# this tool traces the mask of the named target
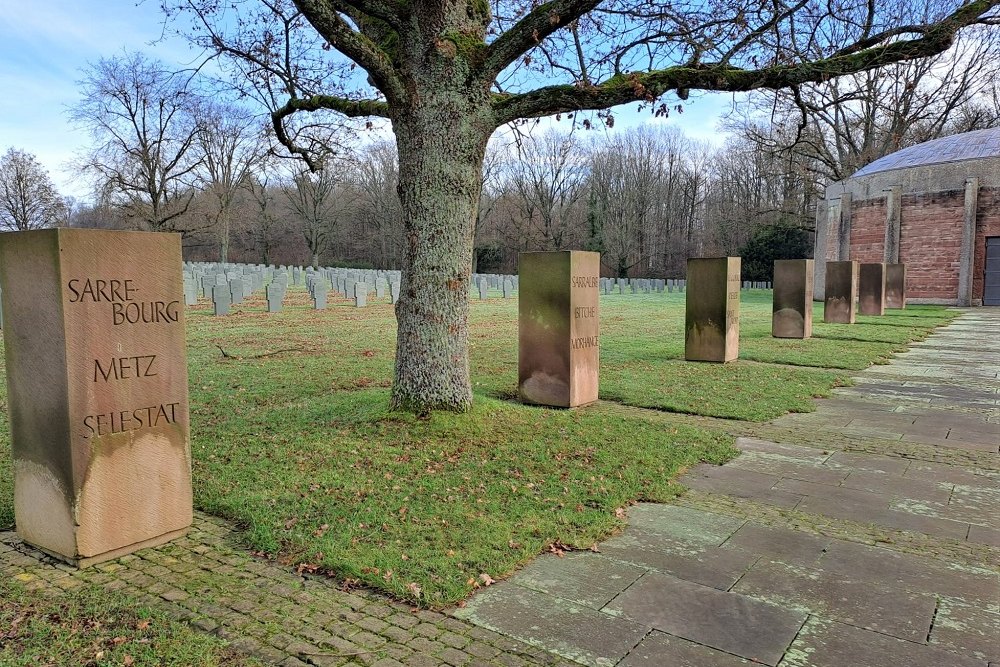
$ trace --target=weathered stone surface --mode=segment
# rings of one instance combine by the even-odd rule
[[[930,644],[956,650],[964,654],[972,654],[979,658],[992,661],[1000,661],[1000,609],[996,604],[991,608],[985,608],[981,605],[973,604],[954,598],[944,597],[940,599],[934,625],[930,633]]]
[[[801,501],[802,496],[784,491],[775,491],[774,486],[782,479],[777,476],[729,466],[716,466],[708,464],[699,464],[680,480],[685,485],[690,488],[707,492],[724,493],[736,497],[759,501],[780,507],[793,508]]]
[[[647,626],[600,612],[508,583],[503,583],[484,590],[473,597],[464,609],[456,610],[455,616],[535,646],[539,646],[564,657],[589,665],[606,666],[616,665],[649,631]]]
[[[906,290],[905,286],[906,274],[906,269],[905,264],[886,264],[886,308],[893,309],[904,309],[906,305]]]
[[[602,556],[620,562],[651,569],[689,581],[721,590],[728,590],[758,558],[755,553],[733,549],[724,550],[706,546],[697,546],[676,541],[666,537],[634,528],[630,528],[622,535],[614,537],[602,543],[599,548]]]
[[[936,597],[932,594],[916,593],[875,584],[869,581],[854,579],[849,575],[826,572],[820,569],[769,561],[756,564],[732,590],[773,603],[796,609],[804,609],[824,617],[916,642],[923,642],[928,634],[937,603]]]
[[[723,592],[662,574],[652,573],[642,578],[608,605],[607,611],[679,637],[769,665],[776,665],[795,636],[807,616],[804,612],[790,610],[735,593]]]
[[[896,498],[917,499],[940,503],[947,503],[953,491],[953,485],[939,482],[909,478],[901,476],[869,471],[854,471],[841,483],[842,487],[867,491],[887,495]]]
[[[973,524],[970,528],[967,538],[969,542],[974,542],[980,544],[984,544],[1000,548],[1000,530]]]
[[[761,554],[788,563],[814,566],[823,555],[831,542],[830,538],[816,536],[801,532],[779,527],[766,527],[748,521],[725,543],[724,547],[739,549],[752,553]]]
[[[852,261],[826,262],[826,274],[824,312],[824,323],[845,323],[854,324],[856,317],[856,298],[858,290],[858,279],[859,273],[858,262]]]
[[[688,260],[687,271],[688,290],[686,300],[685,327],[685,359],[693,361],[727,362],[737,359],[739,350],[739,320],[740,274],[741,261],[739,257],[693,258]]]
[[[801,511],[865,523],[870,523],[889,528],[916,532],[959,540],[964,539],[969,529],[969,524],[940,518],[925,516],[911,512],[885,508],[880,505],[871,505],[868,501],[851,499],[845,488],[839,497],[832,494],[818,495],[804,498],[796,508]],[[872,501],[880,502],[885,496],[878,494],[868,494]]]
[[[814,482],[827,485],[835,485],[841,482],[849,473],[849,469],[804,461],[800,459],[767,452],[759,452],[747,451],[729,464],[734,467],[786,478]],[[792,489],[784,489],[780,484],[774,488],[800,493]]]
[[[742,520],[720,514],[672,505],[649,503],[643,503],[629,509],[628,518],[630,527],[647,532],[661,535],[682,542],[705,546],[716,546],[722,543],[743,524]]]
[[[866,315],[883,315],[886,307],[886,265],[881,263],[864,263],[859,266],[858,301],[859,314]]]
[[[623,563],[615,562],[587,552],[575,552],[560,558],[554,555],[540,557],[518,573],[518,585],[568,600],[598,610],[645,573],[646,569]]]
[[[777,260],[774,264],[774,279],[772,321],[772,336],[780,338],[810,338],[812,330],[814,260],[805,259],[801,260]]]
[[[739,667],[753,664],[743,659],[678,637],[654,631],[632,650],[620,664],[620,667]]]
[[[890,665],[917,667],[985,667],[986,662],[940,649],[887,636],[818,617],[811,617],[791,647],[782,667],[883,667]]]
[[[829,571],[847,574],[862,580],[893,586],[916,592],[922,592],[958,598],[987,605],[996,605],[1000,595],[1000,582],[995,572],[982,568],[952,566],[933,559],[895,552],[889,549],[838,540],[832,542],[821,562],[822,568]]]
[[[15,509],[18,532],[28,542],[83,566],[180,535],[192,521],[185,333],[179,235],[73,229],[54,229],[0,235],[0,282],[3,286],[4,331],[15,478]]]
[[[521,253],[519,261],[519,389],[522,400],[529,403],[559,407],[577,407],[597,400],[599,385],[599,280],[600,254],[591,252],[568,251]]]

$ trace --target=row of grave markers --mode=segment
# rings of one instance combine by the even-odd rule
[[[255,292],[264,291],[268,312],[281,312],[290,285],[305,285],[315,309],[325,309],[329,302],[329,293],[334,290],[341,298],[353,300],[355,307],[365,307],[373,294],[375,299],[382,300],[388,297],[393,305],[399,300],[401,275],[398,271],[388,271],[326,268],[204,263],[185,263],[183,271],[185,305],[196,305],[199,297],[211,299],[215,316],[228,316],[231,306],[241,303]],[[599,287],[602,294],[684,293],[687,281],[683,279],[620,278],[599,278]],[[500,291],[502,298],[511,298],[519,292],[520,276],[500,274],[473,274],[470,286],[472,294],[486,301],[492,291]],[[770,289],[770,283],[743,281],[742,289]]]
[[[525,402],[558,407],[577,407],[597,400],[599,381],[599,291],[604,289],[609,279],[599,278],[599,253],[572,251],[564,252],[521,253],[519,263],[525,286],[519,297],[519,394]],[[741,258],[735,257],[688,259],[685,319],[685,360],[727,363],[739,357],[739,311],[741,282]],[[824,322],[854,323],[858,301],[862,315],[883,315],[887,308],[905,308],[905,266],[901,264],[862,264],[851,262],[828,262]],[[775,261],[771,335],[778,338],[810,338],[812,328],[814,259]]]

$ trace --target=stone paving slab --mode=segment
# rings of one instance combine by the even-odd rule
[[[673,505],[643,503],[633,508],[629,513],[629,524],[638,530],[661,535],[678,541],[709,546],[720,545],[742,526],[743,522],[732,518]]]
[[[607,611],[679,637],[748,659],[776,665],[806,619],[806,614],[736,593],[723,592],[662,574],[649,573],[608,605]]]
[[[730,654],[660,632],[653,631],[619,663],[621,667],[740,667],[753,664],[748,661]]]
[[[981,659],[992,661],[1000,661],[1000,613],[986,609],[977,604],[971,604],[962,600],[945,597],[941,598],[933,627],[928,637],[930,644],[951,650],[969,654]]]
[[[773,561],[768,561],[753,568],[732,590],[793,609],[799,609],[841,622],[911,641],[924,642],[931,628],[937,606],[937,599],[933,594],[917,593],[854,578],[850,575],[831,572]]]
[[[518,585],[562,598],[593,609],[599,610],[646,572],[645,568],[618,561],[590,558],[584,553],[571,553],[562,557],[550,554],[541,556],[522,570],[518,577]]]
[[[759,557],[756,553],[735,548],[720,549],[704,547],[700,548],[687,546],[631,528],[624,534],[610,539],[600,545],[600,553],[607,559],[675,576],[696,583],[721,590],[729,590]]]
[[[890,665],[904,667],[987,667],[986,661],[921,644],[898,639],[879,633],[812,616],[805,625],[781,663],[779,667],[886,667]]]
[[[508,581],[480,592],[462,609],[455,611],[456,616],[524,641],[585,665],[600,667],[615,665],[647,635],[651,626],[628,618],[618,617],[576,605],[568,601],[525,588]]]
[[[693,468],[690,474],[685,476],[684,483],[690,488],[708,492],[716,492],[727,493],[736,497],[763,502],[780,507],[793,508],[801,501],[801,496],[773,489],[774,485],[780,481],[780,477],[708,464],[700,464]]]
[[[833,572],[850,575],[864,581],[892,586],[919,593],[927,593],[953,597],[984,605],[991,609],[1000,605],[1000,573],[996,568],[963,566],[937,560],[930,555],[924,557],[896,552],[888,548],[840,540],[832,540],[821,560],[822,569]]]
[[[726,549],[735,548],[773,558],[780,558],[783,562],[814,567],[827,551],[832,542],[831,538],[817,536],[799,531],[783,528],[767,527],[752,522],[748,522],[723,545]]]

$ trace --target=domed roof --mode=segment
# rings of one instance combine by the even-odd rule
[[[860,177],[891,170],[956,162],[975,159],[1000,157],[1000,128],[990,128],[943,137],[906,148],[874,161],[853,174],[851,178]]]

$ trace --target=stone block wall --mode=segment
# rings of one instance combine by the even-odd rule
[[[885,198],[876,198],[853,203],[850,244],[850,259],[863,263],[878,263],[884,261],[886,216],[887,212],[887,206]]]
[[[964,189],[903,196],[901,210],[900,261],[907,265],[907,290],[908,298],[954,300],[958,294],[964,207]]]

